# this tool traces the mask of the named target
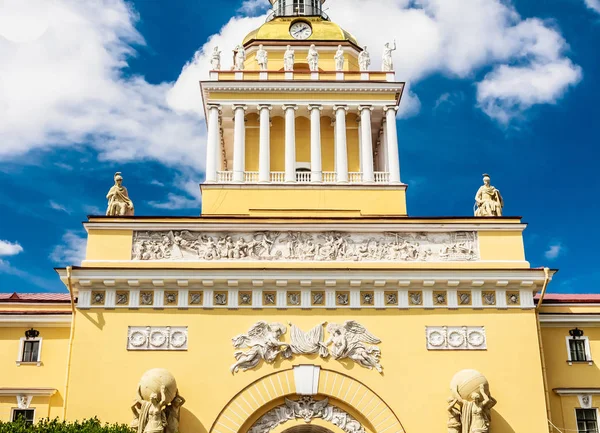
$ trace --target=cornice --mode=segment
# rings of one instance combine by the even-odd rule
[[[556,394],[561,395],[574,395],[589,394],[596,395],[600,394],[600,388],[554,388],[553,390]]]
[[[600,314],[587,314],[567,313],[563,314],[541,313],[538,318],[542,327],[550,327],[573,326],[577,325],[588,326],[600,326]]]
[[[72,319],[70,311],[64,314],[26,314],[22,315],[8,314],[0,314],[0,327],[26,327],[30,326],[43,327],[69,327]]]
[[[0,388],[0,396],[15,396],[19,395],[40,396],[45,396],[49,397],[54,395],[58,391],[54,388],[27,388],[24,387],[20,388]]]
[[[231,91],[248,93],[253,92],[305,92],[309,91],[320,92],[358,92],[362,93],[375,92],[402,92],[405,82],[380,82],[358,81],[354,82],[316,81],[311,80],[303,81],[253,81],[237,80],[235,81],[207,81],[201,82],[202,91],[211,92],[217,91],[226,92]]]

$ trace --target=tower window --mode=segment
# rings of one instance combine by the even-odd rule
[[[34,421],[35,409],[13,409],[12,414],[11,420],[14,422],[21,418],[29,425],[33,424]]]
[[[583,409],[577,408],[576,412],[578,433],[598,433],[597,414],[597,409]]]
[[[579,363],[586,362],[592,364],[592,358],[590,350],[589,341],[588,336],[572,337],[570,336],[566,338],[568,360],[569,364],[574,363]]]

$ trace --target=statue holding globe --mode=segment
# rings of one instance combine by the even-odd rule
[[[452,380],[450,385],[452,396],[449,400],[448,413],[449,411],[448,433],[489,433],[491,420],[491,409],[497,402],[490,394],[488,381],[482,374],[475,370],[462,370],[455,375]],[[460,411],[460,417],[457,415]]]
[[[185,399],[179,395],[178,389],[175,379],[171,373],[164,369],[152,369],[143,374],[138,386],[137,397],[131,409],[134,415],[131,426],[138,433],[178,433],[179,429],[179,418],[181,406],[185,403]]]

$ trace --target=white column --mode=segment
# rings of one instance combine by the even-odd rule
[[[270,112],[272,108],[270,105],[259,105],[260,127],[259,152],[259,183],[266,183],[270,182]]]
[[[400,174],[399,159],[398,142],[396,122],[396,113],[399,107],[393,106],[385,106],[387,129],[386,128],[388,169],[390,174],[390,183],[401,183]]]
[[[296,105],[284,105],[285,117],[285,182],[296,182],[296,157],[295,134],[295,113],[298,108]]]
[[[247,107],[243,105],[234,105],[234,140],[233,163],[233,182],[244,182],[245,162],[245,112]]]
[[[382,162],[380,171],[385,172],[389,172],[388,158],[387,125],[387,121],[384,117],[383,122],[382,132],[381,151],[381,162]]]
[[[213,183],[217,181],[217,167],[220,143],[220,129],[219,122],[220,106],[216,105],[209,105],[208,110],[208,115],[207,124],[208,130],[206,154],[206,182]]]
[[[368,106],[361,106],[359,107],[361,119],[361,146],[363,182],[371,183],[374,182],[373,155],[372,133],[371,122],[371,113],[374,107]]]
[[[335,139],[335,156],[337,180],[338,183],[348,183],[348,164],[347,151],[346,128],[346,115],[348,108],[347,106],[335,106],[334,110],[336,114],[336,121],[335,126],[336,130]]]
[[[321,125],[320,127],[322,106],[320,105],[309,105],[310,116],[311,120],[311,182],[322,182],[322,155],[321,132]]]

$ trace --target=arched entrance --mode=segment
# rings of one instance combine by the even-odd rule
[[[262,377],[234,396],[220,414],[208,433],[301,433],[296,430],[286,432],[291,429],[321,427],[327,431],[311,431],[307,433],[404,433],[405,431],[397,417],[388,405],[366,385],[347,375],[315,366],[302,365]]]

